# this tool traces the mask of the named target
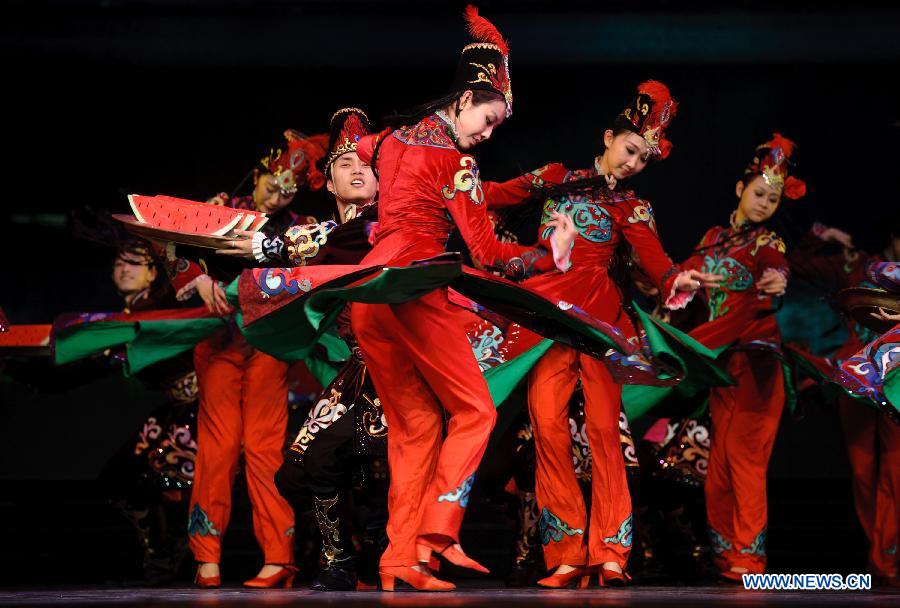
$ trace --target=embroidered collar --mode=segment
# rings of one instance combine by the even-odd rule
[[[459,136],[453,123],[449,116],[445,111],[441,110],[437,110],[434,115],[445,123],[448,130],[449,135],[455,143],[459,140]]]
[[[436,113],[428,116],[416,124],[402,127],[393,132],[393,137],[408,145],[415,146],[424,146],[451,149],[458,149],[455,142],[452,138],[451,126],[446,119]]]
[[[736,210],[731,213],[729,220],[729,224],[732,230],[736,232],[746,231],[750,230],[753,223],[750,219],[746,219],[742,222],[739,225],[736,220],[737,214]]]

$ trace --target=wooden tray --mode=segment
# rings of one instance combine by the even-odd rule
[[[884,290],[858,287],[841,290],[838,294],[838,303],[854,320],[863,326],[879,333],[885,333],[898,323],[894,321],[882,321],[873,317],[869,313],[877,313],[879,306],[891,314],[900,314],[900,296],[891,293]]]
[[[228,249],[232,240],[241,240],[229,237],[180,232],[162,229],[139,221],[132,215],[120,214],[115,214],[111,217],[124,224],[125,229],[137,236],[151,240],[173,242],[181,244],[214,249]]]

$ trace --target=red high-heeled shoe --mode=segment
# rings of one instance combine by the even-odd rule
[[[631,581],[631,577],[626,572],[609,569],[601,566],[599,570],[598,580],[601,587],[616,586],[626,586]]]
[[[571,572],[560,574],[554,574],[536,582],[539,586],[551,588],[567,588],[573,585],[577,580],[577,588],[582,589],[587,588],[590,580],[590,570],[583,566],[577,566]]]
[[[403,581],[420,591],[450,591],[456,588],[454,584],[437,578],[429,574],[424,573],[407,566],[396,566],[394,567],[383,567],[379,569],[379,574],[383,591],[390,592],[394,592],[395,578]]]
[[[200,568],[198,565],[194,581],[195,585],[201,588],[219,588],[221,585],[221,576],[219,575],[209,577],[205,577],[200,574]]]
[[[294,579],[297,572],[297,568],[291,565],[284,565],[281,570],[267,577],[256,577],[243,583],[243,587],[254,588],[274,588],[280,586],[290,589],[293,585]]]
[[[454,546],[454,543],[450,542],[442,545],[429,540],[425,537],[418,537],[416,544],[417,558],[420,563],[431,563],[433,559],[432,552],[436,553],[446,559],[451,563],[458,566],[471,569],[486,574],[491,573],[487,568],[470,558],[462,551]]]
[[[743,580],[743,575],[750,572],[737,572],[730,569],[719,571],[719,576],[727,581],[732,582],[741,583]]]
[[[356,586],[356,591],[363,592],[374,591],[378,591],[378,584],[370,585],[366,583],[359,579]]]

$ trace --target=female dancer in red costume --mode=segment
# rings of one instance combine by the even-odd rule
[[[897,506],[900,500],[900,418],[896,409],[864,407],[852,395],[877,395],[884,392],[875,388],[879,374],[890,359],[900,359],[900,349],[895,349],[889,357],[867,359],[864,353],[885,353],[884,339],[874,348],[879,333],[848,317],[848,337],[830,359],[838,366],[838,375],[847,381],[840,383],[852,393],[837,396],[837,407],[851,469],[855,510],[869,543],[869,567],[872,573],[894,585],[898,585],[898,529]],[[813,281],[835,291],[853,287],[885,287],[895,292],[900,288],[900,280],[889,281],[889,274],[873,274],[872,269],[883,270],[890,266],[899,280],[898,261],[900,257],[900,230],[891,226],[890,238],[880,253],[870,254],[854,248],[850,235],[838,229],[816,224],[805,242],[788,256],[793,274]],[[840,254],[824,255],[816,250],[829,241],[840,243],[844,248]],[[883,323],[900,322],[885,311],[872,314]],[[871,398],[877,403],[884,403],[885,399]]]
[[[391,474],[388,531],[390,544],[381,559],[382,588],[392,591],[397,577],[419,589],[448,590],[455,587],[432,576],[427,567],[435,551],[453,563],[483,571],[487,570],[464,555],[457,537],[477,469],[496,418],[493,403],[464,331],[471,316],[449,302],[446,289],[438,289],[416,300],[398,304],[353,304],[352,324],[390,426],[388,451]],[[474,159],[467,151],[487,139],[511,113],[512,98],[508,70],[508,48],[497,30],[471,6],[465,11],[470,31],[477,41],[463,49],[451,95],[430,105],[398,129],[362,139],[357,147],[360,158],[374,166],[379,177],[379,225],[374,248],[362,263],[400,266],[443,253],[451,230],[458,228],[474,259],[489,268],[504,268],[514,261],[530,267],[566,269],[575,231],[570,219],[557,213],[549,222],[556,232],[548,250],[497,242],[484,205],[485,194]],[[446,436],[442,441],[443,409],[451,415]]]
[[[682,266],[725,275],[723,283],[708,289],[709,321],[690,332],[691,336],[713,349],[731,346],[721,357],[737,385],[713,388],[710,394],[712,429],[709,469],[705,487],[708,521],[715,562],[725,579],[739,580],[744,572],[764,573],[767,513],[766,496],[766,472],[785,401],[784,376],[779,358],[781,337],[772,309],[772,296],[784,294],[788,272],[784,242],[764,224],[776,211],[783,196],[794,200],[805,195],[805,183],[788,174],[788,161],[794,149],[794,143],[776,133],[772,140],[758,147],[735,190],[739,202],[728,227],[717,226],[707,231],[694,255]]]
[[[578,579],[587,585],[589,568],[599,567],[601,584],[625,584],[623,569],[631,547],[632,529],[631,503],[619,435],[621,388],[603,362],[557,343],[538,361],[528,380],[528,404],[534,430],[537,460],[536,492],[541,514],[540,526],[546,565],[557,570],[538,584],[548,587],[564,587]],[[718,277],[696,271],[679,272],[660,244],[650,204],[615,183],[640,173],[651,159],[664,159],[672,148],[664,133],[678,106],[664,84],[649,80],[638,87],[636,99],[604,134],[605,150],[588,170],[571,171],[559,164],[551,164],[531,174],[537,186],[545,182],[558,185],[547,188],[550,198],[543,209],[545,222],[555,212],[573,213],[579,237],[572,253],[573,269],[566,274],[550,273],[529,279],[524,285],[539,292],[564,294],[566,301],[613,325],[632,341],[639,339],[628,315],[624,313],[620,291],[610,274],[619,247],[626,247],[666,297],[665,305],[673,309],[685,306],[694,290]],[[594,458],[592,470],[592,509],[589,517],[574,471],[568,416],[569,400],[580,377],[584,388],[587,435]],[[541,226],[541,242],[553,234],[552,226]]]

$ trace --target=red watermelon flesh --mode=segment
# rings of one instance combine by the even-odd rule
[[[243,219],[235,228],[241,230],[248,230],[257,231],[267,222],[268,218],[265,213],[253,210],[241,209],[233,211],[243,213]],[[209,203],[205,203],[162,195],[156,195],[153,199],[161,201],[164,204],[172,204],[180,206],[190,206],[194,205],[207,206]]]
[[[163,229],[180,232],[218,236],[225,236],[240,224],[245,215],[243,211],[235,209],[165,196],[155,196],[129,195],[129,202],[138,221]]]
[[[49,345],[51,329],[51,325],[11,325],[8,332],[0,332],[0,347],[31,347],[44,346]]]

